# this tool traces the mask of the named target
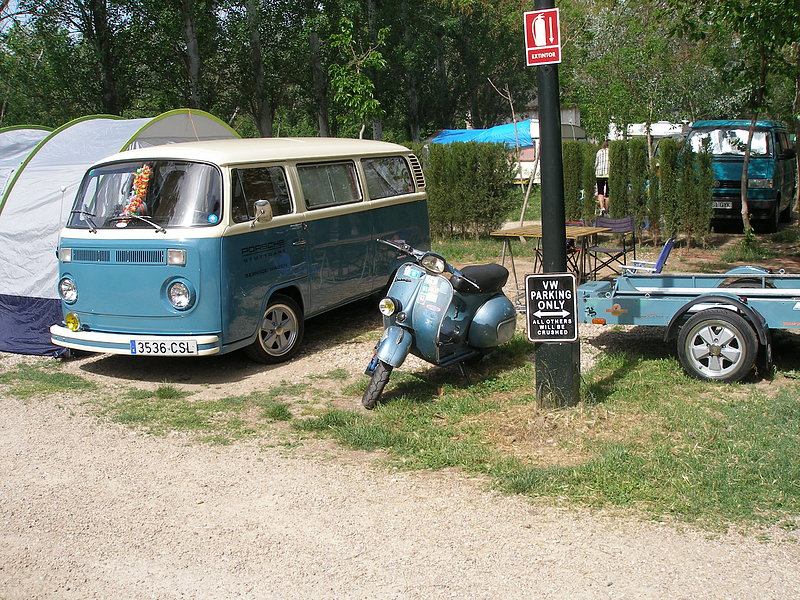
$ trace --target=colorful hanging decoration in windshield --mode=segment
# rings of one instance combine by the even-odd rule
[[[122,217],[134,215],[142,215],[146,213],[146,207],[144,203],[152,171],[150,165],[144,164],[141,168],[137,170],[134,177],[131,195],[129,203],[123,210],[121,214]]]

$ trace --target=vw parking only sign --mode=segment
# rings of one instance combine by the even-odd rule
[[[577,311],[576,277],[571,273],[545,273],[539,274],[527,275],[525,281],[526,306],[528,339],[533,342],[572,342],[577,340],[578,336],[576,315]]]

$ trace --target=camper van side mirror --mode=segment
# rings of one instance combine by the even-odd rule
[[[257,223],[266,223],[272,221],[273,215],[271,205],[268,200],[257,200],[254,204],[254,210],[255,214],[253,219],[249,225],[254,228]]]
[[[782,158],[787,159],[791,159],[795,158],[796,154],[795,149],[791,148],[789,148],[784,151],[782,155]]]

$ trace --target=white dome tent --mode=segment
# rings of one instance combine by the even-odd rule
[[[22,163],[26,160],[31,151],[46,137],[53,131],[48,128],[32,126],[13,126],[0,129],[0,198],[4,197],[6,189]]]
[[[230,127],[208,113],[181,108],[152,118],[128,119],[112,116],[93,116],[76,119],[51,132],[46,131],[20,164],[19,157],[25,136],[10,136],[8,144],[3,144],[4,136],[0,134],[0,167],[14,171],[6,183],[0,183],[0,351],[45,355],[57,355],[65,350],[50,343],[49,326],[62,320],[61,307],[56,288],[58,269],[56,250],[59,235],[85,171],[90,165],[107,156],[125,150],[168,143],[239,137]]]

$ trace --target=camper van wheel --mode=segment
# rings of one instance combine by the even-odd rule
[[[677,350],[681,364],[689,375],[702,380],[726,382],[739,381],[751,371],[757,356],[759,348],[757,337],[751,325],[741,316],[732,310],[716,308],[700,311],[691,317],[683,326],[678,337]]]
[[[295,355],[301,343],[304,331],[304,324],[302,310],[291,297],[280,295],[274,295],[270,300],[259,325],[259,330],[255,341],[245,349],[248,356],[256,361],[264,363],[277,363],[287,361]]]

